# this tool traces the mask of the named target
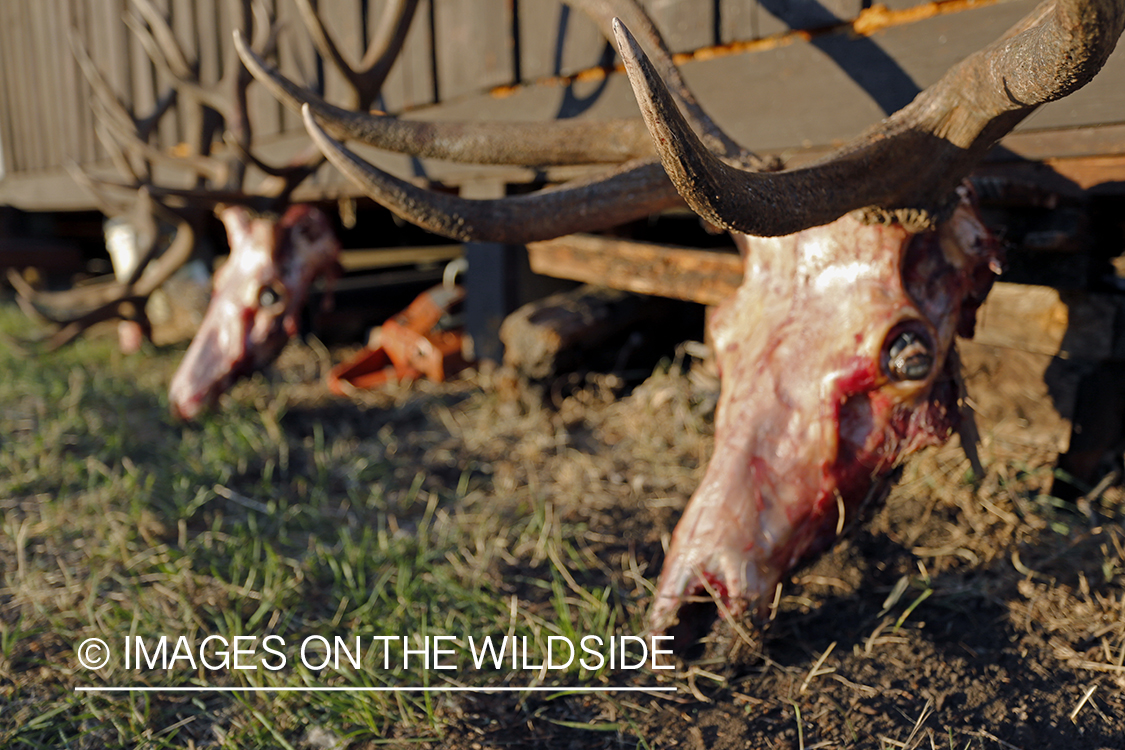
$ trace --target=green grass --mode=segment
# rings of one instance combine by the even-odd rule
[[[164,388],[182,350],[162,350],[125,358],[107,337],[87,337],[59,353],[31,356],[0,347],[0,730],[0,747],[299,747],[318,731],[343,742],[440,739],[464,703],[439,693],[80,693],[76,686],[252,686],[601,685],[633,679],[576,667],[541,675],[510,668],[475,670],[465,657],[467,636],[527,637],[533,655],[542,654],[550,635],[641,633],[641,611],[618,586],[588,583],[589,553],[570,541],[583,530],[552,512],[549,499],[528,493],[509,501],[495,497],[466,469],[454,483],[431,481],[425,470],[394,459],[395,427],[365,441],[328,423],[295,430],[284,400],[237,398],[196,425],[180,425],[169,416]],[[209,670],[180,659],[169,669],[125,669],[121,645],[126,637],[142,637],[150,647],[161,634],[197,645],[208,636],[281,636],[288,664],[276,672],[261,665],[275,659],[258,645],[255,670]],[[424,668],[417,657],[404,669],[397,646],[386,670],[380,653],[369,647],[359,670],[347,664],[317,672],[300,665],[298,644],[313,635],[370,643],[371,636],[452,636],[461,670],[450,672]],[[75,649],[88,637],[103,638],[115,653],[108,666],[93,672],[79,666]],[[8,336],[27,335],[27,321],[7,305],[0,309],[0,327]],[[630,731],[628,723],[586,722],[592,731]],[[518,694],[504,704],[532,712],[528,706]]]

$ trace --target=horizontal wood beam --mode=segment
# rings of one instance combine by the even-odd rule
[[[741,282],[743,273],[742,260],[737,253],[663,245],[592,235],[570,235],[554,240],[530,243],[528,249],[532,270],[540,274],[585,282],[638,293],[667,297],[712,305],[717,304],[732,294]]]
[[[448,262],[463,255],[463,245],[436,245],[434,246],[399,247],[363,249],[345,249],[340,252],[340,262],[346,271],[353,271],[383,268],[405,265]]]

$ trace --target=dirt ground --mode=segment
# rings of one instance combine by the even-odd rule
[[[772,623],[721,623],[678,666],[674,697],[627,694],[550,699],[489,695],[449,698],[437,707],[450,729],[442,747],[490,747],[907,748],[1125,748],[1125,495],[1113,486],[1093,502],[1092,517],[1049,495],[1055,457],[1051,451],[997,440],[983,424],[981,454],[987,473],[976,482],[957,442],[912,458],[888,501],[822,559],[789,578]],[[323,399],[307,350],[289,349],[279,365],[289,383],[285,430],[301,435],[320,423],[327,434],[369,438],[389,429],[398,437],[395,459],[406,486],[420,464],[430,473],[427,482],[457,482],[466,469],[496,497],[496,514],[519,513],[529,492],[548,498],[554,512],[589,529],[584,544],[602,565],[578,583],[616,586],[634,607],[647,607],[666,542],[708,459],[717,383],[698,362],[684,356],[631,391],[613,375],[573,376],[533,387],[502,371],[474,372],[442,386],[426,383],[358,397],[357,404]],[[513,589],[531,601],[544,596],[517,583],[526,571],[512,570]],[[599,725],[619,727],[624,720],[634,731],[595,731]]]

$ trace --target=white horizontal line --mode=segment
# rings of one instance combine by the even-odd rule
[[[572,693],[595,692],[675,692],[679,689],[675,687],[589,687],[585,688],[569,687],[464,687],[460,686],[440,687],[190,687],[115,686],[111,687],[79,687],[74,688],[75,692],[482,692],[567,692]]]

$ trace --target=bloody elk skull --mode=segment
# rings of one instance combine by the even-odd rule
[[[651,618],[658,630],[671,624],[682,602],[698,595],[716,594],[735,612],[748,602],[767,605],[781,577],[799,562],[829,546],[865,501],[880,498],[888,488],[887,475],[906,455],[919,448],[946,441],[959,420],[959,361],[953,353],[954,334],[971,335],[975,310],[989,289],[997,262],[996,244],[976,215],[966,190],[961,203],[937,231],[913,234],[896,225],[867,224],[849,215],[827,225],[772,239],[735,235],[746,257],[744,281],[734,295],[722,303],[711,320],[711,332],[722,379],[714,454],[674,533]]]
[[[326,216],[314,207],[300,204],[291,206],[283,216],[254,215],[244,206],[229,206],[220,210],[220,217],[226,227],[231,251],[228,259],[215,275],[211,302],[199,329],[170,384],[170,402],[175,415],[189,420],[216,400],[234,381],[272,362],[287,342],[297,331],[299,315],[312,281],[336,267],[340,246]]]

